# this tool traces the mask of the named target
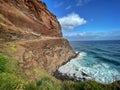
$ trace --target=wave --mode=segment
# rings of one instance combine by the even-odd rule
[[[101,52],[111,53],[110,52],[109,50],[105,50],[105,48],[94,48],[93,50]]]
[[[57,70],[64,75],[66,75],[70,77],[76,77],[76,79],[81,78],[85,78],[90,79],[92,78],[87,76],[86,78],[83,74],[83,71],[81,70],[79,66],[80,66],[78,62],[80,61],[78,60],[82,60],[84,56],[85,57],[87,54],[84,52],[80,52],[78,56],[75,58],[71,60],[66,64],[62,66]]]
[[[57,70],[63,74],[65,74],[71,77],[74,77],[74,75],[76,79],[80,78],[84,78],[88,80],[91,79],[101,83],[108,84],[106,83],[111,83],[117,80],[120,80],[120,72],[118,71],[113,67],[109,64],[102,62],[103,63],[98,63],[98,62],[87,55],[88,54],[84,52],[80,52],[78,56],[75,58],[71,60],[66,64],[60,67],[60,68]],[[83,73],[84,72],[87,75],[89,76],[84,76]],[[87,65],[90,64],[92,65]]]
[[[114,68],[112,68],[109,64],[103,63],[99,63],[101,64],[97,64],[91,67],[84,67],[83,65],[82,69],[84,69],[87,73],[89,75],[93,78],[92,79],[98,82],[106,84],[111,83],[117,80],[120,80],[120,73]]]
[[[106,55],[99,55],[97,56],[96,54],[95,58],[97,58],[105,62],[116,65],[120,65],[120,64],[119,60],[118,60]]]

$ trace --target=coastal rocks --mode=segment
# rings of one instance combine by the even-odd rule
[[[87,80],[91,80],[91,76],[90,78],[88,75],[81,71],[82,77],[76,77],[74,72],[72,76],[67,74],[65,74],[61,72],[60,72],[57,70],[56,70],[53,75],[54,76],[58,79],[62,80],[63,81],[69,80],[77,82],[82,82]]]
[[[18,49],[16,55],[18,58],[21,57],[23,57],[20,60],[20,64],[21,68],[25,71],[26,70],[31,70],[31,68],[38,67],[39,67],[45,70],[52,75],[53,75],[53,72],[55,72],[57,68],[63,64],[65,62],[66,62],[76,55],[72,50],[70,46],[68,41],[66,39],[60,38],[43,38],[45,39],[33,40],[23,42],[19,42]],[[25,48],[23,49],[22,50],[22,52],[18,50],[21,50],[20,48]]]
[[[71,59],[71,60],[64,64],[56,70],[53,74],[55,77],[63,81],[66,80],[70,80],[78,82],[89,80],[92,80],[92,78],[81,69],[76,66],[74,62],[75,61],[83,57],[81,56],[84,56],[84,53],[78,52],[76,52],[76,56],[72,58]],[[71,62],[72,62],[72,64],[68,64]]]

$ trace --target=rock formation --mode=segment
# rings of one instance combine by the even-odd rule
[[[2,39],[9,40],[25,38],[33,38],[37,37],[37,39],[40,35],[51,36],[60,37],[62,36],[61,29],[60,25],[55,15],[54,15],[47,9],[46,4],[41,1],[37,0],[0,0],[0,23],[1,21],[0,28],[0,38]],[[3,29],[5,30],[2,30]]]
[[[16,51],[13,56],[15,56],[18,60],[19,65],[23,72],[28,71],[26,70],[31,71],[31,74],[35,73],[34,72],[34,68],[41,68],[45,70],[49,73],[51,74],[61,65],[65,62],[66,62],[71,58],[75,56],[75,54],[70,46],[68,41],[66,39],[62,38],[61,27],[55,15],[52,14],[47,8],[46,4],[44,3],[40,0],[0,0],[0,43],[5,42],[5,43],[9,41],[10,42],[14,42],[16,45]]]

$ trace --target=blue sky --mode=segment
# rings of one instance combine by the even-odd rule
[[[120,40],[120,0],[41,0],[44,1],[46,3],[49,10],[56,15],[62,27],[63,36],[68,39],[71,40],[115,40]]]

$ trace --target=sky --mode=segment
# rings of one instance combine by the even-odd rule
[[[89,40],[120,40],[120,0],[41,0],[46,3],[48,8],[57,18],[60,23],[62,28],[62,32],[64,37],[71,41],[75,41],[82,40],[82,41]]]

